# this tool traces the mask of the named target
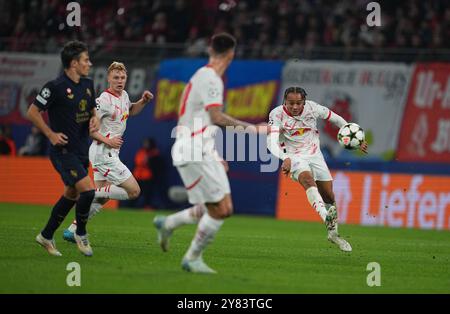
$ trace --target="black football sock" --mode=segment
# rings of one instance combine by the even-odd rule
[[[86,234],[86,225],[89,217],[89,213],[90,207],[95,196],[95,190],[92,190],[80,193],[80,196],[76,206],[76,217],[77,227],[76,234],[80,236],[82,236]]]
[[[53,234],[64,220],[67,215],[76,202],[72,200],[65,198],[67,197],[62,196],[54,206],[52,210],[51,215],[45,227],[41,233],[43,237],[49,240],[53,238]]]

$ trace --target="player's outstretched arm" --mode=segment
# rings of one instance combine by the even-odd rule
[[[265,124],[254,125],[234,118],[222,112],[221,107],[212,107],[208,109],[208,111],[211,118],[211,122],[216,125],[224,127],[228,126],[239,127],[245,130],[252,130],[252,128],[247,127],[253,127],[253,130],[257,133],[262,133],[266,134],[268,129],[267,125]]]
[[[130,115],[131,116],[133,116],[139,114],[143,109],[148,102],[154,97],[152,93],[150,91],[146,90],[145,90],[142,95],[141,99],[136,102],[131,104]]]
[[[53,132],[44,120],[41,113],[40,109],[35,105],[31,104],[27,112],[27,116],[30,121],[48,138],[52,145],[66,145],[68,142],[68,138],[65,134],[61,133],[57,133]]]
[[[334,112],[330,110],[329,111],[328,115],[326,119],[327,119],[333,124],[339,128],[340,128],[344,125],[347,124],[347,121],[339,115]]]
[[[236,119],[222,112],[221,108],[219,107],[212,107],[208,109],[208,110],[211,120],[212,123],[216,125],[224,127],[229,126],[246,128],[252,125],[252,124]]]
[[[347,124],[347,121],[339,115],[334,112],[326,107],[317,103],[313,102],[314,106],[314,114],[316,118],[320,118],[330,122],[339,128],[340,128],[344,125]]]

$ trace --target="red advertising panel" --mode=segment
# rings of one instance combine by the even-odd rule
[[[53,168],[48,158],[34,157],[0,157],[0,202],[27,204],[39,204],[52,206],[60,197],[64,189],[63,183],[58,174]],[[114,200],[110,200],[105,206],[105,208],[118,208],[118,201]],[[92,179],[92,169],[90,166],[89,173]]]
[[[398,161],[413,161],[436,162],[450,163],[450,64],[446,63],[418,63],[415,68],[401,127],[401,131],[397,154]]]
[[[337,171],[332,173],[334,178],[333,187],[338,210],[339,222],[345,224],[358,224],[368,226],[400,227],[426,229],[450,230],[450,176],[415,175],[403,174],[375,173]],[[308,202],[304,189],[296,182],[280,174],[279,188],[276,215],[278,219],[312,221],[321,221],[320,217]]]

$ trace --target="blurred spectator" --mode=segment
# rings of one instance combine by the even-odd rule
[[[9,127],[0,125],[0,155],[5,155],[16,156],[16,146],[11,136],[11,131]]]
[[[150,43],[148,42],[152,42],[160,44],[166,43],[168,40],[168,34],[169,30],[168,26],[167,17],[165,13],[161,12],[157,14],[156,15],[148,33],[146,34],[145,38],[145,42]]]
[[[145,138],[141,148],[135,153],[135,165],[133,173],[141,188],[141,196],[135,203],[137,207],[151,208],[155,208],[156,204],[153,196],[156,194],[156,183],[161,173],[161,158],[160,153],[153,138]]]
[[[343,0],[339,1],[323,0],[208,0],[134,1],[124,0],[102,1],[80,1],[82,7],[83,25],[78,28],[65,27],[66,2],[60,1],[22,1],[12,2],[5,0],[0,0],[0,25],[4,26],[0,31],[0,35],[4,40],[0,48],[15,51],[50,51],[58,48],[64,39],[75,38],[87,41],[94,48],[100,46],[107,50],[112,49],[118,41],[137,41],[148,43],[178,43],[187,45],[186,53],[191,56],[204,56],[204,50],[212,33],[226,30],[239,38],[239,45],[246,45],[246,49],[238,47],[238,56],[265,58],[289,57],[289,45],[300,44],[303,49],[312,50],[318,47],[399,48],[449,48],[450,24],[450,8],[447,0],[410,1],[396,0],[379,0],[382,14],[382,27],[368,27],[366,23],[367,12],[366,5],[371,0]]]
[[[43,133],[37,128],[34,125],[31,129],[31,132],[26,139],[25,145],[20,148],[17,155],[24,156],[45,156],[47,149],[47,139]]]

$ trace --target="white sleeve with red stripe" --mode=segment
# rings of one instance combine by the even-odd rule
[[[282,136],[281,131],[282,133],[282,125],[280,107],[277,107],[270,112],[269,119],[269,133],[267,136],[267,148],[273,155],[282,160],[286,159],[288,157],[284,150],[281,146],[285,144],[280,141],[280,139]]]
[[[270,152],[279,159],[284,160],[288,157],[284,150],[281,146],[280,141],[280,134],[277,132],[272,132],[267,135],[267,147]]]
[[[108,115],[111,107],[111,102],[109,98],[110,97],[112,97],[106,93],[102,93],[96,100],[96,114],[99,119],[102,119],[103,117]]]
[[[340,116],[329,109],[325,107],[314,102],[314,109],[316,117],[319,118],[326,120],[332,123],[338,127],[339,128],[340,128],[348,122]]]
[[[200,91],[200,95],[206,111],[207,110],[212,107],[217,107],[223,105],[223,96],[224,88],[222,80],[219,78],[214,77],[210,77],[205,80],[205,82]]]

